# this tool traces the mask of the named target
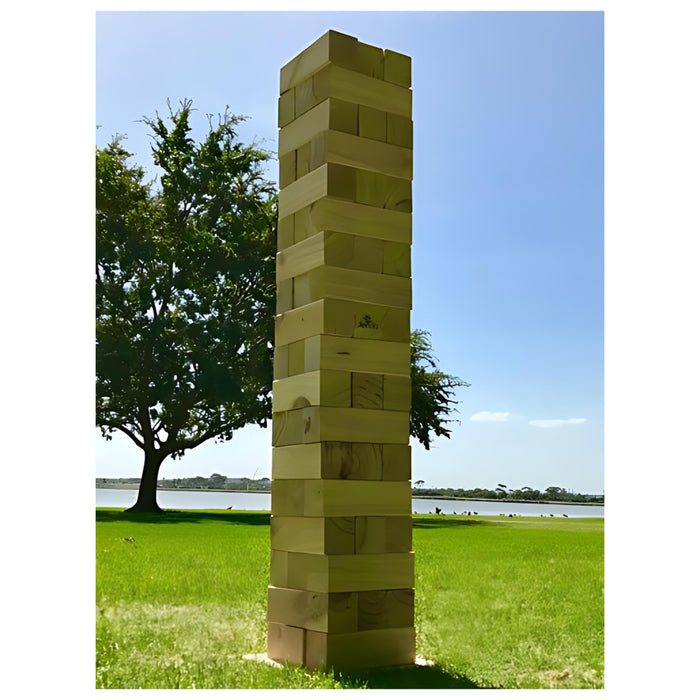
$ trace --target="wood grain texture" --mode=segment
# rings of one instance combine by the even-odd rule
[[[283,551],[315,553],[322,554],[355,554],[355,517],[289,516],[277,514],[274,508],[271,518],[271,545],[272,549]],[[294,482],[288,482],[294,487]]]
[[[316,631],[308,631],[306,636],[305,665],[309,668],[317,668],[321,666],[331,666],[339,670],[378,667],[390,665],[413,664],[415,660],[415,631],[413,627],[369,630],[352,633],[338,634],[328,634]]]
[[[306,633],[304,629],[285,625],[274,622],[268,623],[267,640],[267,654],[269,658],[299,664],[305,664],[305,641]]]
[[[268,621],[310,630],[333,633],[354,632],[358,630],[358,592],[348,592],[323,593],[270,586],[268,590]]]

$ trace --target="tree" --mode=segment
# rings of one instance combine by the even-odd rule
[[[159,469],[168,456],[176,458],[207,440],[231,440],[234,431],[249,423],[265,426],[271,415],[272,353],[274,330],[276,226],[276,189],[262,177],[262,164],[270,154],[238,142],[235,129],[241,118],[225,112],[215,124],[210,115],[208,135],[198,145],[190,136],[191,101],[185,101],[165,119],[143,119],[152,131],[152,156],[161,176],[147,183],[144,168],[129,166],[130,153],[123,148],[120,135],[96,154],[96,319],[96,419],[104,437],[110,439],[115,430],[126,434],[145,454],[137,501],[130,511],[159,512],[156,496]],[[410,418],[410,432],[429,450],[432,435],[450,437],[448,414],[453,410],[455,387],[470,385],[439,370],[427,332],[419,329],[411,334],[412,408]]]
[[[234,431],[250,422],[265,426],[271,409],[272,349],[275,292],[276,204],[274,185],[263,178],[261,165],[269,155],[237,141],[235,127],[241,118],[225,112],[215,124],[209,116],[210,130],[199,145],[190,136],[191,101],[184,101],[175,112],[169,107],[170,128],[160,116],[144,120],[152,132],[152,156],[161,173],[159,182],[144,182],[144,169],[130,166],[119,135],[105,149],[97,149],[96,168],[96,319],[96,419],[107,440],[118,429],[143,450],[144,460],[136,511],[158,511],[155,494],[159,469],[166,456],[176,457],[209,439],[228,440]]]
[[[454,410],[453,406],[458,402],[453,399],[455,388],[471,386],[459,378],[445,373],[439,369],[430,340],[430,332],[419,329],[411,331],[411,363],[412,403],[410,417],[410,431],[428,451],[432,442],[431,433],[436,437],[443,436],[449,439],[451,431],[446,424],[456,421],[447,418],[449,414]]]

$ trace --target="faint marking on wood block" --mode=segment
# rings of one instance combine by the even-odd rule
[[[271,519],[271,548],[282,551],[301,552],[324,554],[353,554],[355,550],[355,519],[351,517],[315,517],[278,515],[274,509]]]
[[[414,623],[414,589],[396,589],[390,590],[364,591],[357,593],[358,616],[357,620],[358,630],[402,628],[412,627]]]
[[[317,406],[351,407],[351,376],[348,372],[328,370],[311,371],[290,377],[273,381],[273,387],[272,408],[273,412],[292,410],[312,405]]]
[[[411,88],[411,57],[389,50],[384,50],[384,80],[407,88]]]
[[[359,136],[379,141],[386,142],[387,132],[387,112],[362,105],[359,105],[358,116],[358,120]]]
[[[386,376],[383,388],[383,407],[387,410],[410,411],[411,405],[411,378],[404,376]]]
[[[382,449],[383,451],[383,466],[382,479],[386,481],[402,481],[409,480],[411,476],[411,447],[407,444],[397,444],[389,445],[385,444]]]
[[[384,377],[380,374],[372,374],[356,372],[351,372],[352,379],[351,406],[354,408],[363,408],[380,409],[384,408],[383,401],[384,389]]]
[[[407,148],[413,148],[413,121],[408,117],[396,114],[387,113],[387,143]]]
[[[410,245],[392,242],[386,242],[383,251],[382,271],[384,274],[395,275],[405,277],[410,277],[411,273],[411,254]]]

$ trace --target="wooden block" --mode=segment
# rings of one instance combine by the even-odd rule
[[[268,621],[316,631],[336,633],[358,631],[358,592],[348,593],[341,592],[323,593],[270,586],[268,590]]]
[[[299,117],[318,104],[320,100],[316,96],[314,89],[314,82],[312,77],[309,77],[294,87],[295,101],[295,118]]]
[[[288,377],[300,374],[305,372],[305,340],[302,339],[293,343],[289,344],[287,353],[288,355]]]
[[[411,279],[326,265],[314,269],[295,277],[293,299],[295,308],[305,305],[322,298],[344,299],[378,305],[410,309],[411,305]]]
[[[296,179],[300,178],[309,173],[311,168],[311,142],[301,145],[295,152],[296,154]]]
[[[382,463],[383,466],[382,479],[388,481],[402,481],[409,480],[411,476],[411,449],[409,444],[384,444],[382,447],[383,458]]]
[[[306,344],[313,346],[318,345],[318,366],[314,366],[310,363],[316,360],[316,354],[310,359],[305,371],[312,371],[316,369],[331,369],[386,374],[395,374],[405,376],[410,376],[410,346],[405,343],[398,343],[360,338],[348,338],[340,336],[322,335],[307,339]]]
[[[383,407],[386,410],[401,411],[410,411],[411,407],[411,378],[404,376],[386,376],[383,387]]]
[[[362,105],[359,105],[358,112],[358,133],[360,137],[375,140],[382,142],[386,142],[387,138],[387,112]]]
[[[355,553],[360,554],[370,554],[408,552],[412,551],[412,520],[411,515],[405,516],[357,516],[355,526]],[[386,483],[400,483],[398,482],[382,482]]]
[[[384,274],[395,275],[405,277],[410,277],[411,273],[411,252],[410,245],[401,243],[397,243],[388,241],[384,245],[382,271]]]
[[[338,335],[357,338],[403,342],[409,342],[410,336],[410,316],[408,310],[392,307],[335,299],[325,299],[324,304],[324,322],[323,333],[329,335]]]
[[[364,478],[364,474],[360,475],[353,471],[353,454],[352,450],[353,446],[351,442],[339,442],[325,442],[321,444],[321,468],[320,477],[326,479]],[[381,471],[377,478],[381,478]]]
[[[328,128],[332,130],[354,135],[358,135],[358,104],[337,99],[329,98],[329,115]]]
[[[413,148],[413,121],[408,117],[391,113],[387,113],[387,143],[411,149]]]
[[[386,589],[413,588],[414,580],[414,556],[412,552],[407,553],[334,555],[286,552],[271,549],[270,585],[319,592],[345,592]],[[283,560],[283,565],[278,564],[277,559]],[[285,575],[287,580],[281,580]]]
[[[320,300],[297,309],[291,310],[275,317],[275,341],[276,349],[296,341],[324,332],[324,300]]]
[[[373,140],[364,137],[336,131],[324,131],[319,133],[311,140],[311,154],[310,169],[314,169],[328,162],[359,168],[367,169],[391,176],[408,179],[412,179],[413,150],[406,148]]]
[[[293,285],[292,280],[284,280],[277,285],[277,294],[276,313],[282,313],[294,308],[293,297]]]
[[[278,220],[277,235],[277,246],[278,250],[282,250],[294,244],[294,216],[288,216]]]
[[[324,554],[353,554],[355,543],[355,517],[326,517],[288,516],[277,514],[273,508],[273,514],[271,518],[271,548],[276,550],[292,552],[302,552]],[[296,483],[292,480],[281,480],[282,488],[277,484],[273,484],[277,490],[277,500],[283,499],[285,491],[284,486]]]
[[[330,128],[331,110],[332,101],[326,100],[300,116],[279,130],[278,152],[280,156],[291,151],[308,142],[317,134]],[[336,119],[340,119],[337,115],[342,108],[336,104],[334,108],[336,112]],[[343,121],[348,119],[348,109],[343,110],[345,117]]]
[[[306,667],[312,669],[332,667],[337,670],[347,670],[396,665],[411,664],[415,663],[415,630],[412,626],[407,628],[368,630],[343,634],[329,634],[311,630],[306,632],[305,663]]]
[[[281,447],[273,447],[272,454],[272,477],[273,481],[281,479],[315,479],[322,478],[322,448],[328,443],[310,443],[285,446]]]
[[[319,68],[330,61],[330,40],[331,32],[328,31],[294,58],[283,66],[280,72],[280,92],[283,93],[301,82]]]
[[[293,376],[273,381],[272,396],[272,412],[286,411],[309,406],[331,406],[352,407],[351,378],[351,373],[346,371],[320,370],[311,372],[298,373]]]
[[[298,276],[323,265],[327,265],[383,274],[385,256],[384,251],[386,242],[380,239],[366,238],[338,232],[326,231],[314,235],[277,253],[276,276],[278,281]],[[299,305],[304,305],[300,300]]]
[[[384,408],[383,403],[383,396],[384,376],[380,374],[375,374],[351,372],[351,406],[354,408],[361,408],[380,409]]]
[[[368,339],[403,342],[408,343],[410,335],[410,310],[336,299],[321,299],[296,309],[291,310],[275,317],[275,338],[276,350],[289,343],[312,336],[323,334]],[[274,378],[281,378],[287,375],[285,368],[285,374]]]
[[[275,347],[273,358],[273,379],[280,379],[288,376],[289,360],[288,346],[283,345]]]
[[[274,622],[268,623],[267,644],[267,656],[272,659],[282,662],[287,662],[299,664],[304,664],[305,660],[305,630],[300,628],[285,625]]]
[[[295,96],[293,90],[288,90],[280,95],[278,103],[278,126],[283,127],[289,123],[295,118],[294,103]]]
[[[414,589],[408,589],[365,591],[357,593],[357,601],[358,615],[357,620],[358,630],[408,628],[414,625]]]
[[[389,176],[367,170],[355,169],[355,182],[356,186],[355,197],[356,202],[370,206],[396,210],[410,213],[412,209],[412,195],[411,180]]]
[[[381,480],[382,476],[382,445],[373,443],[352,442],[352,466],[347,478],[370,480]],[[341,474],[339,478],[344,478]]]
[[[412,114],[412,93],[410,89],[340,67],[330,63],[312,75],[314,99],[319,103],[329,97],[372,107],[382,111],[395,113],[410,118]]]
[[[272,512],[274,516],[293,516],[301,518],[343,518],[364,515],[381,515],[386,516],[409,515],[411,511],[411,491],[409,482],[389,481],[366,481],[342,479],[311,479],[307,480],[287,479],[280,479],[272,481]],[[336,523],[334,527],[339,528],[354,538],[355,532],[342,523]],[[337,541],[343,540],[335,534],[330,533]]]
[[[292,151],[279,157],[279,182],[280,188],[284,188],[296,180],[297,176],[297,172],[296,151]]]
[[[407,88],[411,88],[411,57],[389,50],[384,50],[384,80]]]
[[[356,48],[356,52],[354,69],[361,73],[377,79],[383,79],[384,67],[384,53],[382,49],[364,43],[358,42]]]
[[[328,194],[329,180],[327,171],[329,166],[325,165],[309,173],[280,190],[278,204],[278,217],[283,218],[324,197]],[[336,187],[340,186],[341,181],[336,174],[333,182]]]
[[[348,201],[325,197],[297,211],[294,218],[295,238],[297,242],[321,231],[334,231],[411,244],[411,234],[412,218],[410,213],[388,209],[381,209]]]

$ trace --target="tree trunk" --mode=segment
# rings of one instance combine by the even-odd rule
[[[134,506],[130,507],[126,512],[148,513],[159,513],[163,510],[158,506],[156,498],[157,482],[160,467],[166,455],[154,450],[146,450],[144,453],[144,465],[140,483],[137,501]]]

